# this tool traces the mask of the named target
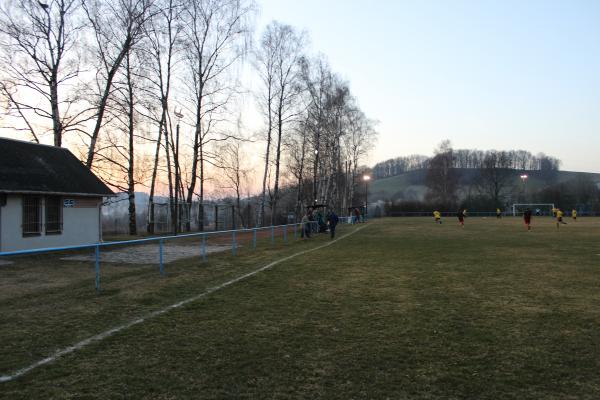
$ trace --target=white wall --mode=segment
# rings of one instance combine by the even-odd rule
[[[93,244],[100,241],[100,207],[101,199],[97,198],[99,206],[95,208],[63,208],[63,230],[61,234],[45,235],[45,228],[43,224],[41,235],[23,237],[22,230],[22,197],[18,195],[8,195],[6,205],[0,208],[0,252],[39,248],[58,247],[76,245]],[[44,207],[42,207],[42,225],[45,220]],[[78,197],[68,197],[77,201]]]

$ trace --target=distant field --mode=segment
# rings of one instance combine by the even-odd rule
[[[127,329],[37,369],[12,382],[0,383],[0,397],[10,399],[59,398],[226,399],[230,398],[275,399],[448,399],[535,399],[600,398],[600,219],[585,218],[557,229],[550,218],[534,218],[534,231],[526,233],[519,218],[468,218],[464,230],[448,217],[442,226],[434,224],[431,218],[397,218],[379,220],[357,227],[344,227],[340,234],[354,233],[330,246],[298,256],[184,306]],[[270,244],[266,237],[255,252],[244,245],[236,258],[229,254],[213,255],[206,265],[194,258],[169,264],[167,277],[157,277],[155,265],[108,266],[101,295],[93,293],[89,263],[60,261],[51,257],[33,257],[0,268],[0,301],[2,356],[0,360],[0,375],[7,374],[76,341],[198,293],[284,257],[325,244],[329,239],[323,235],[311,241]]]

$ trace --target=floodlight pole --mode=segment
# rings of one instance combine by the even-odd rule
[[[179,228],[179,198],[178,194],[179,190],[179,170],[178,166],[179,160],[178,158],[179,154],[179,148],[180,126],[179,117],[178,119],[176,129],[176,153],[175,157],[176,161],[175,166],[175,194],[174,192],[175,197],[174,216],[174,234],[177,235]]]
[[[317,202],[317,179],[318,159],[318,149],[315,149],[314,152],[315,156],[313,176],[313,196],[314,204],[318,203]]]
[[[364,220],[366,221],[368,214],[368,181],[365,181],[365,213]]]
[[[180,125],[180,121],[183,116],[181,110],[177,111],[175,108],[174,113],[177,119],[176,132],[175,158],[175,190],[174,197],[175,195],[174,218],[174,233],[176,236],[179,231],[180,224],[179,197],[180,180],[179,157]]]
[[[523,183],[523,198],[524,202],[527,202],[526,193],[526,181],[527,183],[528,175],[526,174],[521,174],[520,177]]]
[[[364,174],[363,179],[365,183],[365,211],[363,220],[366,221],[368,216],[368,182],[369,182],[371,178],[369,175],[365,175]]]

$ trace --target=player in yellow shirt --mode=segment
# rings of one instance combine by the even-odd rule
[[[441,213],[437,210],[433,212],[434,217],[435,221],[436,225],[437,223],[442,224],[441,215]]]
[[[554,207],[552,209],[552,216],[554,219],[557,215],[558,209]]]
[[[501,219],[502,216],[502,212],[499,207],[498,209],[497,207],[496,212],[497,219]]]
[[[574,221],[578,220],[577,219],[577,211],[576,209],[572,209],[571,215]]]
[[[562,210],[558,209],[557,208],[556,215],[556,221],[557,229],[559,229],[560,225],[561,224],[565,224],[567,223],[563,221],[564,212]]]

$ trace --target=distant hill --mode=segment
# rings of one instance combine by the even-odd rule
[[[396,176],[375,180],[370,184],[369,193],[369,200],[375,201],[380,200],[392,200],[396,201],[403,200],[423,200],[427,190],[425,183],[426,180],[427,170],[421,168],[420,170],[410,171]],[[529,177],[526,184],[528,192],[538,191],[552,184],[567,182],[580,176],[584,176],[590,179],[599,186],[600,184],[600,174],[568,171],[557,171],[551,182],[543,176],[542,172],[538,171],[522,171],[514,170],[511,180],[512,190],[522,190],[522,182],[519,176],[524,173]],[[476,190],[476,181],[479,175],[479,169],[456,169],[459,175],[459,190],[463,195],[471,191]]]

